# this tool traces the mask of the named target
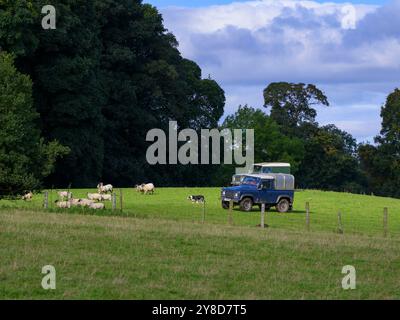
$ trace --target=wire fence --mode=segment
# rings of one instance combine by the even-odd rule
[[[83,207],[67,209],[72,213],[77,213],[103,215],[111,215],[142,218],[167,219],[196,223],[205,223],[224,224],[234,226],[256,227],[267,229],[281,229],[297,231],[320,232],[330,232],[340,234],[354,234],[384,237],[400,237],[400,214],[396,208],[392,210],[389,206],[385,207],[369,208],[367,213],[360,215],[361,209],[357,207],[357,212],[352,212],[348,210],[330,208],[322,210],[312,201],[295,203],[293,210],[287,213],[279,213],[274,209],[266,210],[255,205],[251,212],[243,212],[231,202],[228,209],[222,209],[220,200],[216,198],[208,199],[204,202],[194,203],[182,197],[178,200],[167,197],[159,197],[155,195],[138,195],[134,190],[120,189],[114,189],[110,200],[104,201],[106,210],[91,210]],[[56,200],[61,200],[56,189],[44,191],[36,195],[31,201],[13,200],[0,200],[0,206],[1,210],[8,209],[45,210],[57,212],[65,212],[66,210],[58,208]],[[89,189],[77,191],[73,189],[73,198],[86,198],[87,194],[96,191]]]

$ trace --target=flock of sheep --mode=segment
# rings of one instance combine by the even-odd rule
[[[73,198],[73,194],[68,191],[61,191],[57,192],[59,199],[55,201],[57,207],[64,209],[74,207],[84,207],[97,210],[105,209],[104,201],[112,201],[113,186],[111,184],[103,185],[103,183],[99,183],[97,186],[97,193],[88,193],[86,198]],[[154,184],[150,183],[144,184],[134,186],[136,190],[144,194],[154,194],[155,188]],[[33,194],[34,193],[30,192],[25,194],[22,198],[22,200],[27,201],[31,201],[33,198]]]
[[[86,198],[74,199],[72,193],[68,191],[59,191],[58,195],[60,199],[55,201],[57,207],[62,208],[81,207],[85,207],[96,210],[105,209],[105,205],[102,201],[111,201],[112,199],[113,186],[109,184],[104,186],[101,182],[97,187],[98,193],[88,193]]]

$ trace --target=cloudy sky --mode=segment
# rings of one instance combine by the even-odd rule
[[[395,88],[400,86],[400,0],[378,0],[334,1],[262,0],[244,1],[222,0],[145,0],[159,8],[163,15],[166,27],[175,34],[180,44],[180,50],[184,57],[194,60],[202,67],[204,77],[210,75],[225,89],[227,100],[225,115],[235,112],[240,104],[248,104],[255,107],[261,108],[263,104],[262,92],[268,83],[278,81],[314,83],[326,93],[331,104],[330,108],[318,108],[318,120],[320,124],[334,123],[340,128],[352,133],[359,141],[371,141],[380,129],[380,108],[388,94]]]

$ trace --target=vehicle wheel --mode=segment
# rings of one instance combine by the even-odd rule
[[[286,199],[281,199],[277,205],[276,206],[277,211],[281,213],[285,213],[289,211],[290,206],[290,202]]]
[[[227,201],[222,201],[222,208],[225,209],[229,209],[229,202]]]
[[[253,202],[251,198],[244,198],[240,203],[240,210],[247,212],[249,212],[251,211],[253,206]]]

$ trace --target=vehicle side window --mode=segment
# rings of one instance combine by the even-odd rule
[[[262,183],[262,189],[267,190],[273,189],[273,180],[263,180]]]
[[[272,173],[272,169],[268,167],[263,167],[262,169],[262,173]]]

